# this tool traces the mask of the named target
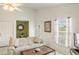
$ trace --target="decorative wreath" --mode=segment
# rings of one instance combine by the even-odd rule
[[[19,24],[18,26],[17,24],[17,30],[22,31],[24,30],[24,25],[23,24]]]

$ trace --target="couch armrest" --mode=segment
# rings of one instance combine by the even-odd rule
[[[8,54],[11,55],[16,55],[17,52],[15,47],[13,46],[9,47],[8,48]]]

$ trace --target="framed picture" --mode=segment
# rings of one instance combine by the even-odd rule
[[[44,32],[51,32],[51,21],[45,21],[44,24]]]

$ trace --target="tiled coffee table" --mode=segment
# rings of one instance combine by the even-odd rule
[[[38,47],[26,50],[20,52],[22,53],[19,54],[24,55],[44,55],[48,54],[52,52],[55,52],[55,50],[45,45]]]

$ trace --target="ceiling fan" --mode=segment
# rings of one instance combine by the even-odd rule
[[[17,4],[11,3],[4,3],[4,4],[0,4],[1,5],[3,6],[1,7],[5,10],[12,11],[16,10],[19,11],[23,11],[19,8],[17,7],[21,6],[21,4]]]

